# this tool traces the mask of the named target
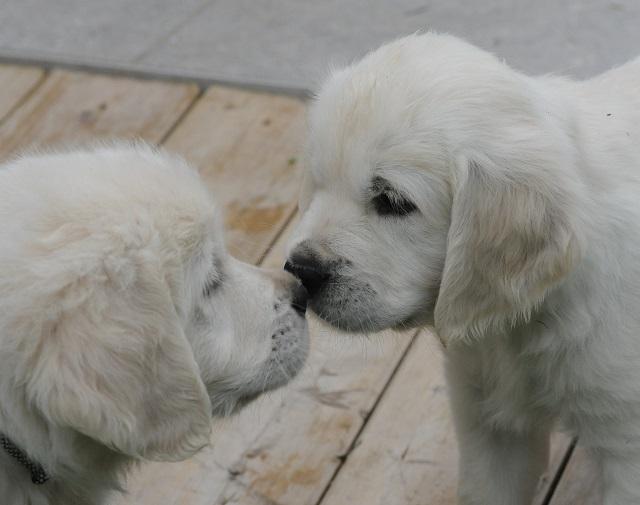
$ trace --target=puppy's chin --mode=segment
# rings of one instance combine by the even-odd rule
[[[314,315],[325,324],[336,329],[350,333],[373,333],[391,329],[397,331],[402,331],[414,328],[433,325],[433,308],[435,303],[427,303],[414,312],[408,315],[400,315],[399,311],[386,306],[373,290],[369,290],[353,299],[339,295],[334,297],[332,293],[322,292],[309,302],[309,307]]]
[[[431,324],[432,318],[427,318],[419,316],[396,320],[375,320],[362,314],[351,317],[342,313],[340,318],[334,317],[324,311],[325,318],[321,316],[312,308],[314,314],[321,322],[329,327],[334,328],[347,333],[359,334],[366,333],[375,333],[387,330],[402,331],[425,326]]]
[[[376,332],[384,330],[392,326],[394,322],[389,316],[388,310],[380,309],[383,305],[378,294],[370,284],[361,280],[355,274],[347,275],[340,273],[334,273],[309,301],[309,308],[319,319],[330,326],[345,332],[356,333]]]
[[[298,315],[289,314],[283,318],[279,327],[273,334],[271,338],[272,347],[271,352],[265,361],[258,365],[250,376],[241,381],[237,380],[227,383],[223,381],[217,384],[210,385],[212,410],[213,417],[226,417],[234,414],[264,394],[284,386],[297,376],[305,364],[309,351],[309,340],[308,327],[305,318]]]
[[[393,326],[392,322],[383,321],[362,312],[351,312],[342,307],[335,311],[325,305],[311,303],[310,308],[317,319],[329,327],[348,333],[365,333],[382,331]]]
[[[406,318],[396,323],[392,327],[393,329],[399,331],[418,328],[430,327],[434,327],[434,318],[435,300],[427,304],[422,308]]]
[[[262,372],[251,382],[234,390],[228,390],[217,394],[211,398],[212,406],[212,417],[226,417],[234,415],[253,402],[262,396],[270,392],[278,389],[289,383],[298,373],[301,369],[305,361],[305,357],[301,357],[296,363],[278,364],[274,365],[281,370],[277,371],[274,369],[270,372]]]
[[[377,308],[374,306],[367,306],[360,301],[352,304],[347,300],[341,300],[323,299],[322,298],[311,301],[309,307],[314,315],[322,322],[330,327],[349,333],[373,333],[383,331],[392,328],[399,328],[404,327],[404,321],[389,316],[389,312],[383,308]]]

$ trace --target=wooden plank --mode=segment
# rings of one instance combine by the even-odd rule
[[[0,65],[0,122],[6,118],[39,83],[44,78],[44,71],[38,68],[13,65]]]
[[[549,505],[602,505],[603,501],[602,485],[600,471],[596,463],[585,450],[578,445],[575,449],[560,480]]]
[[[229,247],[232,253],[241,259],[254,263],[263,257],[266,249],[290,218],[296,208],[299,185],[298,154],[304,128],[304,104],[299,99],[214,86],[208,90],[166,143],[167,148],[182,154],[200,168],[201,173],[226,213],[226,225]]]
[[[369,505],[455,505],[457,488],[457,447],[446,392],[443,370],[443,356],[437,340],[426,331],[421,333],[404,361],[350,455],[322,501],[322,505],[342,505],[348,503],[365,503]],[[541,480],[535,503],[541,505],[551,478],[560,466],[569,443],[566,437],[557,435],[553,437],[549,471]]]
[[[198,94],[198,88],[194,85],[177,84],[154,81],[144,81],[119,77],[92,75],[80,72],[53,71],[31,96],[0,126],[0,158],[4,158],[18,150],[34,147],[73,143],[93,142],[98,139],[129,138],[143,138],[155,144],[162,139]]]

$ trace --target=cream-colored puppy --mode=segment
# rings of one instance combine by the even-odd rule
[[[324,320],[345,330],[371,331],[433,324],[446,347],[448,378],[460,449],[460,503],[467,505],[523,505],[530,502],[539,473],[545,467],[549,432],[558,420],[594,453],[602,467],[606,505],[640,504],[640,59],[582,83],[555,77],[528,77],[508,67],[495,57],[454,37],[428,34],[405,38],[382,47],[354,65],[334,73],[321,90],[311,109],[306,172],[301,200],[302,218],[293,238],[287,268],[298,275],[311,293],[310,306]]]
[[[300,370],[309,344],[303,315],[307,294],[290,274],[262,271],[230,258],[224,247],[219,213],[196,172],[181,160],[140,145],[23,157],[0,167],[0,473],[0,502],[9,505],[101,505],[128,464],[136,459],[183,460],[209,443],[212,418],[229,415],[264,391],[281,386]]]

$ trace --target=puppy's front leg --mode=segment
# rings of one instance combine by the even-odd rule
[[[546,466],[548,457],[549,430],[540,427],[524,432],[518,432],[499,429],[489,425],[483,417],[482,404],[485,399],[478,381],[477,369],[468,361],[473,357],[453,354],[448,357],[447,368],[450,399],[456,428],[459,447],[459,505],[528,505],[532,501],[538,480]]]

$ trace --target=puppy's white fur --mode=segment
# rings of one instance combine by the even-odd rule
[[[433,324],[446,346],[447,372],[460,449],[460,503],[466,505],[512,505],[529,503],[546,458],[549,432],[558,421],[594,453],[602,467],[606,505],[640,504],[640,173],[640,59],[581,83],[558,77],[528,77],[508,67],[493,56],[454,37],[430,34],[407,37],[382,47],[354,65],[336,72],[323,86],[311,110],[305,184],[301,198],[302,218],[291,244],[292,258],[309,252],[326,270],[329,281],[314,297],[310,305],[324,319],[347,330],[365,330]],[[417,207],[417,211],[397,216],[377,215],[371,180],[380,176]]]
[[[209,444],[212,418],[229,414],[264,391],[282,385],[301,368],[307,349],[306,325],[290,304],[296,282],[291,276],[260,270],[230,258],[224,248],[219,213],[196,172],[180,160],[144,145],[122,146],[22,157],[0,168],[0,431],[46,469],[52,479],[40,487],[31,483],[28,471],[0,449],[0,498],[11,505],[77,505],[102,504],[132,460],[181,460]]]

